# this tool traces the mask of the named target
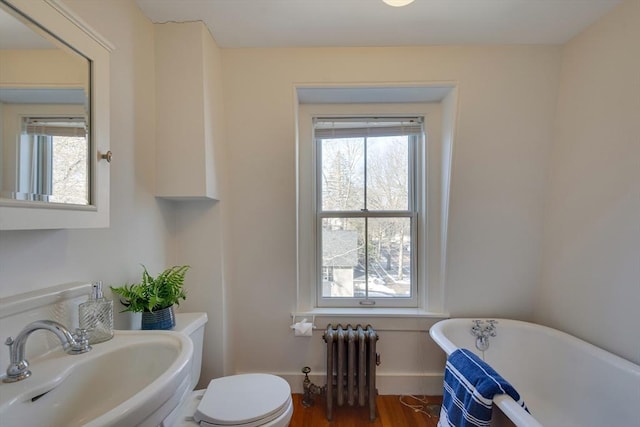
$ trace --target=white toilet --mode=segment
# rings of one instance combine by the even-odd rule
[[[218,378],[211,381],[206,390],[192,391],[198,382],[201,370],[204,328],[207,321],[207,313],[177,313],[176,318],[176,326],[174,330],[189,335],[194,345],[191,375],[191,385],[181,403],[162,423],[162,427],[285,427],[289,425],[293,412],[293,405],[290,386],[283,378],[269,374],[242,374]]]

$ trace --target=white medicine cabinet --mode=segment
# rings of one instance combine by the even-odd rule
[[[109,173],[111,157],[109,135],[109,57],[113,47],[58,0],[0,0],[0,108],[0,230],[83,228],[109,227]]]

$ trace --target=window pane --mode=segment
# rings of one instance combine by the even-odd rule
[[[391,298],[411,297],[412,258],[411,249],[411,218],[323,218],[322,223],[322,297]],[[365,249],[365,228],[369,237]]]
[[[338,211],[361,210],[364,206],[364,138],[341,138],[339,139],[321,139],[322,161],[321,175],[322,196],[321,206],[323,211]]]
[[[371,137],[367,139],[367,209],[372,210],[409,210],[409,136],[394,136],[392,137]]]
[[[368,251],[369,260],[368,265],[369,278],[368,282],[369,298],[385,297],[411,297],[412,260],[411,251],[411,227],[410,218],[369,218],[368,223],[369,242]]]
[[[323,218],[322,226],[322,297],[353,297],[362,292],[364,285],[364,275],[365,255],[364,236],[365,222],[364,218]]]

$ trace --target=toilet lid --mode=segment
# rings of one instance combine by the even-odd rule
[[[257,421],[276,416],[286,408],[291,398],[291,393],[289,385],[285,380],[277,376],[268,374],[242,374],[218,378],[211,381],[194,415],[195,421],[218,425],[240,425],[253,423]]]

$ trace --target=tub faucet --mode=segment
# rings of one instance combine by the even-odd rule
[[[481,351],[486,351],[489,347],[489,337],[494,337],[497,335],[495,326],[498,322],[495,320],[487,320],[486,323],[482,320],[473,320],[472,322],[473,324],[471,328],[471,334],[476,337],[476,348]]]
[[[4,343],[9,346],[10,358],[10,364],[6,371],[6,376],[2,382],[14,382],[22,380],[30,376],[32,372],[28,369],[29,365],[25,357],[25,346],[28,336],[36,330],[45,330],[54,333],[60,341],[64,350],[69,354],[79,354],[87,352],[92,349],[88,342],[88,337],[86,329],[76,329],[76,333],[72,334],[65,326],[57,322],[49,320],[38,320],[27,325],[17,336],[15,340],[10,336]]]

